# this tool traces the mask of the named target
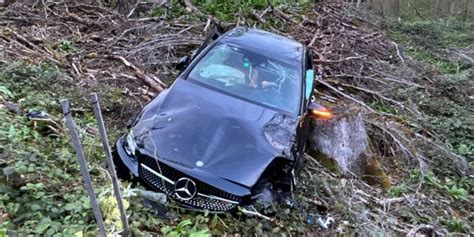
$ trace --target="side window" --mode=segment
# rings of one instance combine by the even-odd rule
[[[212,64],[223,64],[223,61],[226,55],[225,45],[221,46],[217,46],[219,47],[215,50],[211,51],[209,56],[204,59],[206,60],[202,63],[204,67]]]

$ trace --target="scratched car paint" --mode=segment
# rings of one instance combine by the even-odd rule
[[[211,35],[192,57],[180,60],[178,67],[182,70],[174,83],[144,107],[130,126],[129,132],[117,140],[114,156],[119,176],[138,178],[154,190],[165,193],[185,208],[222,212],[235,210],[237,206],[248,206],[270,193],[275,197],[277,193],[290,196],[297,181],[296,175],[301,167],[307,127],[309,122],[308,110],[313,84],[312,59],[302,44],[275,34],[255,29],[239,27],[221,35]]]

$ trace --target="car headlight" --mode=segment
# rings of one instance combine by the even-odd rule
[[[135,139],[134,140],[133,130],[131,130],[128,134],[126,138],[125,150],[127,154],[134,157],[137,149],[137,145]]]

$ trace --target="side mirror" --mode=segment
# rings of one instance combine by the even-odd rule
[[[176,69],[180,71],[184,70],[188,64],[190,59],[189,55],[185,55],[187,56],[184,56],[180,58],[175,66]]]
[[[313,118],[320,119],[330,119],[334,117],[334,116],[330,110],[315,102],[311,102],[308,108],[308,112]]]

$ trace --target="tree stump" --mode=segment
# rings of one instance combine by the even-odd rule
[[[369,142],[364,123],[363,114],[359,107],[353,105],[343,108],[333,109],[334,117],[328,120],[315,119],[311,121],[309,135],[309,151],[311,155],[329,169],[337,170],[345,176],[351,176],[355,175],[363,179],[370,184],[379,184],[384,188],[388,188],[390,184],[389,178],[382,169],[377,158],[370,149]]]
[[[310,127],[309,140],[310,149],[318,153],[317,158],[328,159],[334,161],[339,171],[344,174],[353,173],[359,175],[364,174],[365,160],[364,155],[368,149],[368,142],[362,114],[360,108],[354,106],[344,109],[333,109],[334,117],[328,120],[324,120],[316,119],[312,120]]]

